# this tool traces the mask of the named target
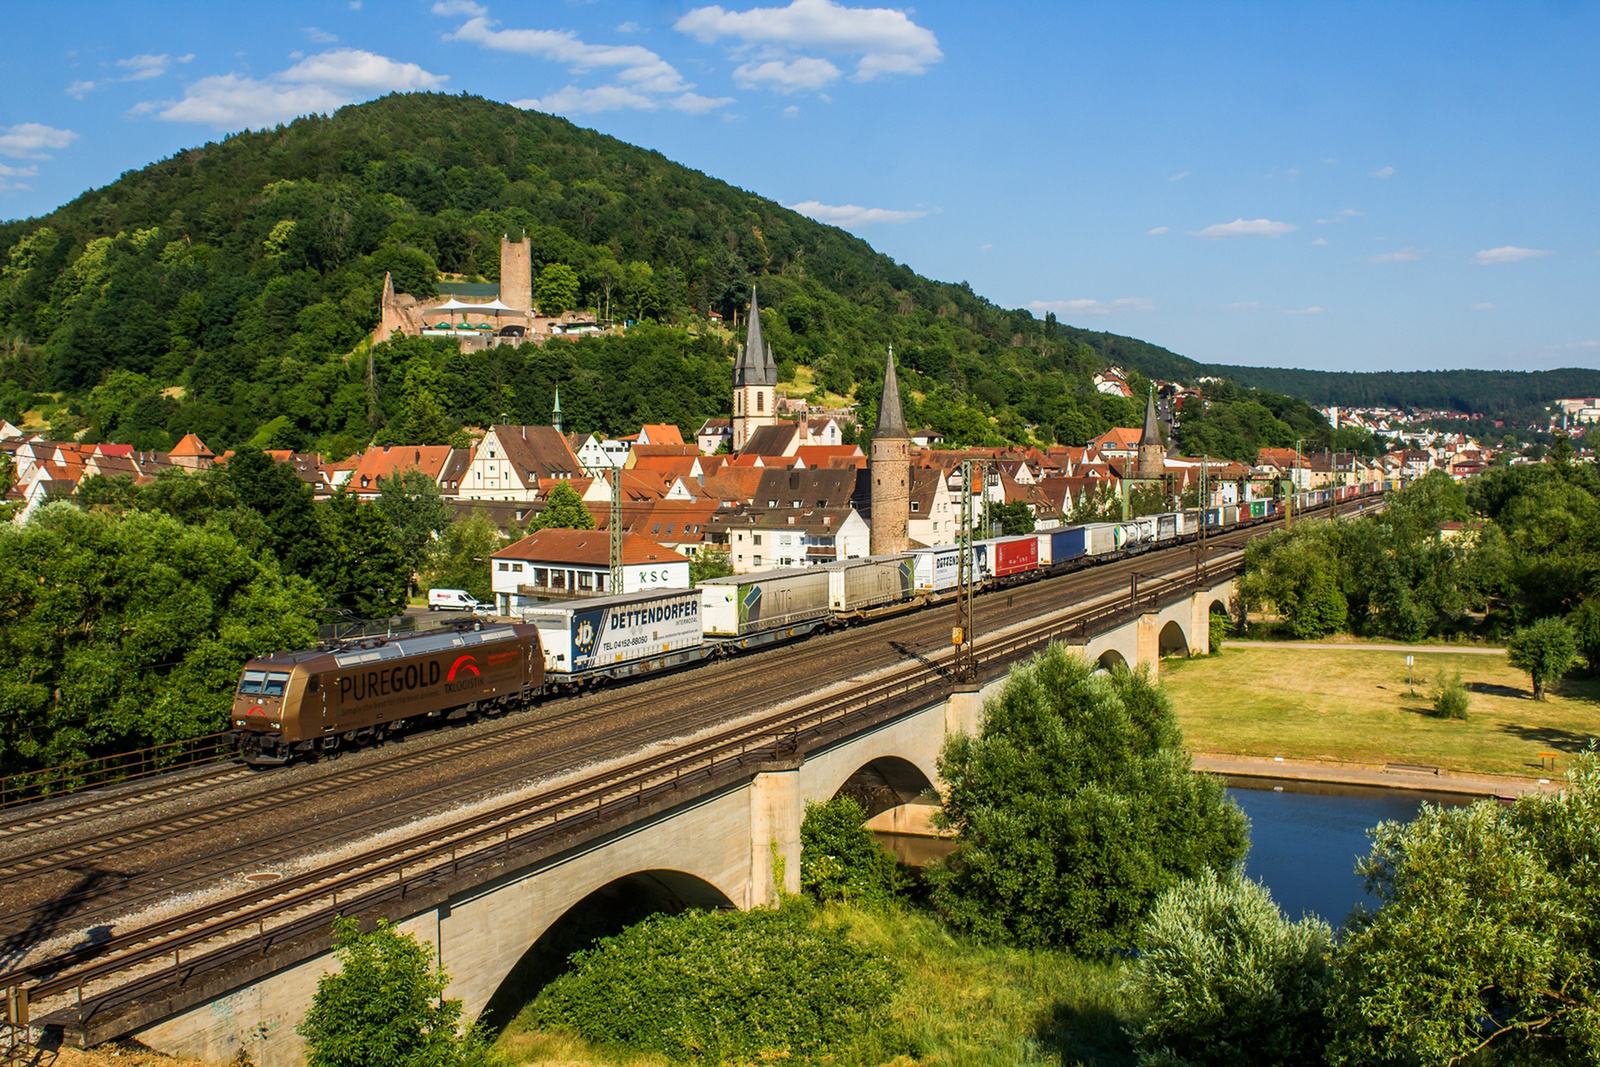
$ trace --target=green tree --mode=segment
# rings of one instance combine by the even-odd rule
[[[445,532],[427,575],[431,587],[461,589],[482,603],[491,603],[493,598],[490,556],[506,543],[493,522],[481,512],[453,522]]]
[[[943,868],[933,870],[934,902],[952,925],[986,940],[1010,940],[1028,946],[1058,945],[1089,953],[1129,946],[1140,922],[1160,892],[1207,869],[1226,871],[1242,858],[1247,846],[1247,821],[1214,777],[1193,773],[1169,698],[1146,674],[1119,670],[1106,675],[1080,656],[1054,645],[1025,667],[1014,669],[999,693],[987,703],[981,736],[956,735],[947,741],[939,765],[947,787],[942,818],[958,831],[956,849]]]
[[[824,803],[808,803],[801,826],[801,888],[819,901],[836,900],[864,904],[884,904],[895,898],[905,887],[897,862],[878,842],[873,833],[866,828],[867,811],[853,798],[842,794]]]
[[[1442,668],[1430,685],[1430,700],[1433,714],[1442,718],[1465,720],[1468,716],[1470,709],[1470,694],[1463,684],[1459,669],[1449,672]]]
[[[986,503],[989,523],[997,535],[1015,535],[1031,533],[1035,530],[1035,517],[1031,509],[1022,501],[1003,504]]]
[[[1600,675],[1600,598],[1591,597],[1586,599],[1568,616],[1567,621],[1573,633],[1576,646],[1582,655],[1591,674]]]
[[[1146,1012],[1136,1038],[1141,1063],[1168,1067],[1252,1065],[1297,1065],[1318,1063],[1328,1036],[1324,1012],[1331,982],[1332,931],[1326,923],[1311,917],[1289,923],[1263,885],[1207,871],[1162,893],[1139,931],[1139,955],[1129,973],[1127,987]]]
[[[432,951],[409,934],[402,934],[383,919],[372,932],[362,934],[355,919],[341,918],[335,924],[340,972],[321,975],[311,1008],[296,1031],[306,1040],[308,1067],[466,1067],[490,1062],[482,1038],[475,1030],[460,1038],[457,1033],[462,1017],[462,1001],[442,996],[450,978],[436,966]]]
[[[854,942],[841,926],[814,922],[806,910],[792,906],[780,910],[700,911],[654,916],[573,956],[571,970],[544,988],[534,1005],[535,1017],[544,1025],[566,1028],[603,1045],[701,1063],[748,1062],[767,1057],[809,1062],[843,1048],[887,1017],[891,999],[903,978],[891,961]]]
[[[580,280],[578,274],[566,263],[550,263],[543,268],[534,282],[534,296],[536,305],[540,313],[547,316],[558,316],[577,307],[580,291]]]
[[[1595,861],[1595,842],[1600,839],[1600,761],[1592,747],[1570,768],[1565,788],[1557,795],[1528,794],[1509,809],[1490,801],[1459,809],[1426,805],[1410,824],[1383,823],[1373,831],[1373,849],[1357,868],[1380,903],[1376,912],[1354,912],[1335,960],[1337,979],[1330,1010],[1336,1031],[1329,1058],[1336,1064],[1405,1063],[1592,1063],[1600,1050],[1600,868]]]
[[[1233,623],[1227,614],[1219,611],[1214,611],[1209,614],[1208,621],[1208,653],[1220,653],[1223,643],[1233,631]]]
[[[335,495],[319,516],[327,529],[325,540],[338,546],[338,554],[329,559],[322,573],[329,601],[339,609],[365,619],[392,618],[404,609],[410,573],[389,521],[375,504],[364,502],[342,491]]]
[[[706,544],[690,558],[689,567],[691,584],[696,585],[710,579],[728,576],[733,573],[729,550],[724,547]]]
[[[529,532],[540,529],[555,528],[582,530],[595,530],[595,522],[593,516],[584,504],[580,495],[571,485],[564,481],[558,483],[550,492],[543,508],[528,524]]]
[[[407,569],[407,591],[414,589],[416,577],[422,573],[435,551],[441,533],[450,528],[454,513],[444,501],[435,482],[421,470],[412,467],[394,477],[381,480],[377,507],[388,520],[393,531],[395,544]]]
[[[1295,635],[1302,640],[1313,640],[1341,631],[1346,624],[1348,610],[1345,598],[1331,569],[1323,569],[1313,571],[1299,599],[1292,617],[1292,623]]]
[[[316,632],[311,618],[319,599],[306,581],[281,575],[273,558],[242,547],[223,525],[188,526],[162,513],[88,511],[60,502],[42,507],[25,526],[0,525],[0,774],[58,764],[88,755],[122,751],[224,729],[242,663],[250,656],[309,645]]]
[[[1516,631],[1508,642],[1507,661],[1513,667],[1530,674],[1535,700],[1545,700],[1547,685],[1560,680],[1571,668],[1578,652],[1572,629],[1559,618],[1546,618]]]

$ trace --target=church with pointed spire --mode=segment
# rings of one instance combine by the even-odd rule
[[[738,353],[733,372],[733,404],[731,449],[737,455],[759,428],[776,424],[776,398],[777,370],[770,346],[762,336],[759,308],[756,291],[752,286],[746,341]]]
[[[893,354],[891,345],[887,359],[876,424],[871,440],[869,464],[870,488],[870,551],[872,555],[899,554],[909,549],[910,490],[911,474],[909,432],[905,424]]]

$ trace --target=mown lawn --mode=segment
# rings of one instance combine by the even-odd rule
[[[1406,652],[1368,650],[1355,646],[1333,650],[1275,648],[1229,648],[1214,656],[1162,662],[1161,675],[1175,705],[1191,751],[1374,763],[1397,762],[1429,764],[1456,770],[1524,774],[1540,772],[1539,752],[1561,753],[1558,770],[1565,768],[1565,758],[1600,734],[1600,683],[1586,677],[1565,679],[1544,702],[1533,701],[1528,676],[1509,667],[1503,656],[1414,649],[1415,696],[1407,687]],[[1473,698],[1467,721],[1431,717],[1427,683],[1442,670],[1459,670]]]

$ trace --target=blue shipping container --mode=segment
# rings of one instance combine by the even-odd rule
[[[1040,533],[1041,565],[1056,565],[1068,562],[1085,555],[1088,550],[1088,532],[1082,526],[1071,526]]]

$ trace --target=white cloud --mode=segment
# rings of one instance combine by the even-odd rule
[[[1339,162],[1337,158],[1333,157],[1330,157],[1323,160],[1324,165],[1335,165]]]
[[[1509,246],[1477,251],[1473,260],[1480,265],[1489,265],[1518,262],[1523,260],[1548,256],[1554,254],[1552,250],[1541,250]]]
[[[787,117],[793,118],[799,114],[800,109],[795,105],[789,105],[783,109],[783,114]]]
[[[0,129],[0,155],[16,158],[28,158],[45,159],[50,158],[45,149],[62,149],[79,138],[79,133],[36,123],[23,123]]]
[[[1323,313],[1323,307],[1314,305],[1303,309],[1290,309],[1285,311],[1286,314],[1295,315],[1313,315]]]
[[[653,51],[638,45],[594,45],[582,42],[573,31],[517,29],[493,29],[497,23],[479,15],[468,20],[448,37],[477,44],[488,49],[532,56],[562,64],[579,74],[597,69],[616,70],[616,78],[634,91],[664,93],[681,92],[694,87],[684,81],[678,71]]]
[[[638,23],[631,21],[627,21],[617,25],[617,32],[626,33],[632,33],[639,32],[641,28]]]
[[[1232,222],[1214,224],[1199,231],[1193,231],[1191,235],[1213,240],[1249,236],[1256,236],[1277,238],[1298,229],[1296,225],[1264,219],[1246,220],[1239,218]]]
[[[142,81],[165,75],[174,63],[189,63],[195,56],[191,53],[174,58],[168,54],[153,55],[141,54],[115,61],[115,66],[128,71],[124,76],[100,81],[76,80],[64,90],[67,94],[81,100],[88,93],[109,84]]]
[[[592,114],[618,110],[640,110],[653,111],[664,107],[692,114],[703,114],[731,103],[731,98],[712,98],[689,92],[666,98],[648,96],[625,86],[607,86],[584,88],[568,85],[560,90],[539,98],[512,101],[513,106],[566,115]]]
[[[487,8],[470,0],[438,0],[431,8],[433,14],[441,16],[474,17],[479,17],[487,15]]]
[[[812,200],[785,206],[818,221],[845,228],[886,223],[893,224],[910,222],[926,216],[929,212],[862,207],[854,204],[828,205]]]
[[[132,109],[136,114],[156,110],[165,121],[198,123],[220,128],[270,126],[309,113],[326,113],[373,93],[438,89],[448,76],[431,74],[417,64],[402,62],[361,50],[338,49],[311,56],[265,81],[233,73],[202,78],[186,87],[183,99],[162,104],[146,102]]]
[[[810,57],[800,57],[792,59],[769,59],[763,62],[746,63],[735,69],[733,75],[736,84],[745,89],[765,88],[787,93],[803,90],[816,90],[841,78],[841,72],[833,63],[825,59]]]
[[[1476,310],[1490,310],[1494,309],[1495,304],[1487,302],[1476,303],[1472,306]]]
[[[77,80],[72,83],[64,90],[66,94],[80,100],[84,98],[85,95],[96,87],[96,83],[92,81]]]
[[[1122,312],[1146,312],[1154,310],[1153,301],[1143,298],[1120,298],[1108,302],[1092,299],[1080,299],[1061,301],[1032,301],[1027,306],[1033,311],[1055,313],[1058,317],[1087,315],[1099,316]]]
[[[785,7],[755,8],[743,12],[729,11],[716,5],[691,10],[678,19],[673,28],[706,43],[731,38],[743,47],[762,47],[783,52],[808,50],[858,57],[852,80],[866,82],[888,74],[922,75],[928,66],[943,59],[935,33],[914,23],[905,11],[888,8],[850,8],[829,0],[794,0]],[[783,58],[781,54],[761,58]]]
[[[1186,179],[1190,174],[1190,172],[1186,170],[1173,175],[1168,178],[1168,182],[1177,182]]]
[[[1396,169],[1392,166],[1386,166],[1369,173],[1371,177],[1382,179],[1386,179],[1392,176],[1396,173]]]
[[[1147,235],[1161,235],[1169,232],[1170,227],[1164,226],[1158,226],[1147,231]]]
[[[1365,213],[1353,208],[1345,208],[1340,214],[1346,217],[1362,217]]]
[[[1347,218],[1356,217],[1363,217],[1365,213],[1352,208],[1347,208],[1340,212],[1338,216],[1327,218],[1320,218],[1316,220],[1317,224],[1330,224],[1342,222]]]
[[[0,164],[0,177],[29,177],[36,176],[38,172],[38,166],[33,165],[22,167],[16,167]]]
[[[316,43],[333,43],[338,41],[337,35],[314,26],[306,27],[304,31],[310,41]]]
[[[1370,257],[1369,261],[1375,263],[1409,262],[1420,260],[1427,254],[1427,250],[1408,246],[1399,249]]]
[[[1225,309],[1230,310],[1247,310],[1259,308],[1259,303],[1255,301],[1248,301],[1246,302],[1236,302],[1225,305]]]
[[[979,253],[987,253],[992,251],[994,247],[993,242],[984,244],[979,247]]]
[[[1313,246],[1327,247],[1329,243],[1325,238],[1318,238],[1312,242],[1311,242]]]

